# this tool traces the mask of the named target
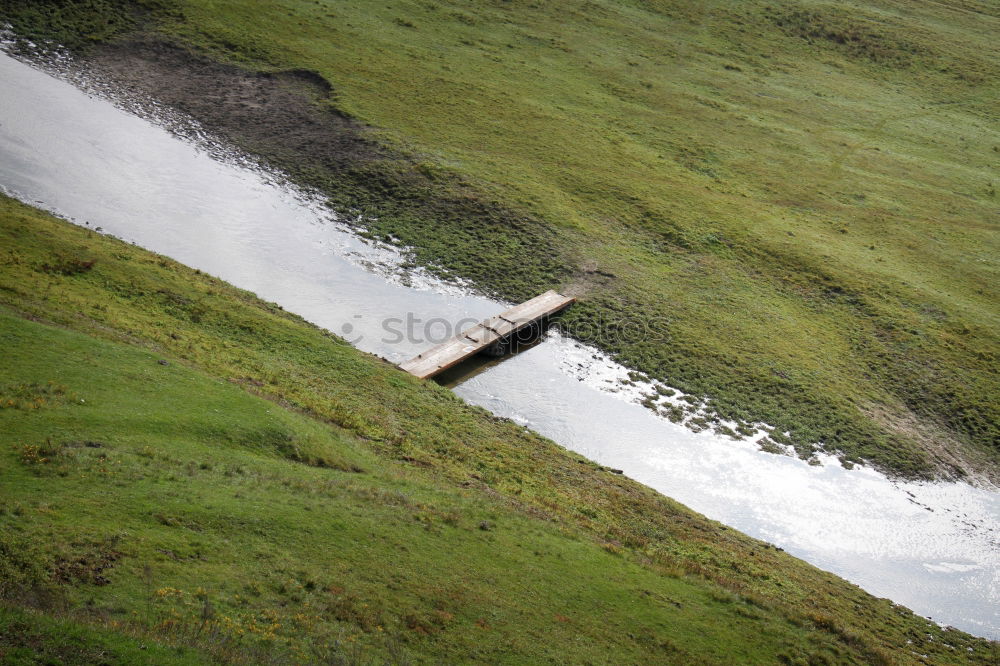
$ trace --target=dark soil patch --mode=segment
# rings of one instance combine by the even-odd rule
[[[219,138],[287,173],[298,183],[318,189],[327,197],[332,208],[370,237],[411,247],[417,264],[430,266],[442,275],[468,278],[499,297],[522,300],[557,284],[572,271],[556,249],[555,233],[541,221],[481,196],[473,186],[448,173],[423,167],[417,158],[389,149],[374,140],[369,129],[335,107],[335,87],[318,73],[300,69],[272,72],[255,71],[220,61],[154,36],[105,44],[90,50],[86,60],[101,77],[109,78],[125,95],[154,99],[193,118]]]
[[[323,107],[316,103],[332,94],[332,86],[319,74],[306,70],[275,72],[254,72],[217,61],[161,40],[149,39],[106,45],[94,50],[88,58],[100,73],[109,76],[128,93],[149,97],[189,115],[224,138],[240,145],[252,144],[266,157],[306,159],[322,167],[339,171],[388,156],[376,143],[365,138],[363,126],[328,106]]]
[[[115,548],[117,539],[110,539],[99,543],[87,544],[75,544],[72,553],[61,556],[56,561],[53,568],[52,577],[57,583],[72,584],[91,584],[100,586],[110,584],[110,579],[104,574],[124,555]]]

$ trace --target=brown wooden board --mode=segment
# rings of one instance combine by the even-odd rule
[[[481,351],[501,338],[511,335],[534,322],[556,313],[574,302],[575,298],[567,297],[550,290],[534,298],[475,325],[444,342],[399,365],[400,368],[420,378],[430,378]]]

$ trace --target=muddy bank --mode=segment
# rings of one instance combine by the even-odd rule
[[[177,45],[153,38],[102,46],[92,51],[84,62],[103,77],[109,78],[131,97],[149,97],[191,116],[220,137],[276,160],[290,161],[294,158],[304,158],[320,167],[342,174],[376,161],[400,160],[365,136],[368,129],[324,102],[333,96],[333,88],[323,77],[307,70],[255,72],[215,61]]]
[[[321,190],[338,213],[375,238],[412,247],[416,263],[433,267],[440,273],[470,279],[493,296],[513,300],[526,298],[563,280],[568,273],[554,241],[554,232],[527,215],[483,198],[456,177],[418,162],[417,158],[386,147],[372,138],[370,129],[336,108],[336,89],[320,75],[307,70],[259,72],[223,63],[159,38],[148,36],[100,46],[90,51],[82,63],[132,97],[147,97],[191,116],[217,137],[265,160],[301,184]]]

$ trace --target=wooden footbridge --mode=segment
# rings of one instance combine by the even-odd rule
[[[575,298],[564,296],[551,290],[475,325],[444,342],[401,364],[400,368],[420,378],[428,378],[446,370],[477,353],[492,347],[505,346],[518,332],[567,307],[574,302]]]

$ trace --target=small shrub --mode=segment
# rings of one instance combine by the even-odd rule
[[[54,444],[48,438],[44,444],[23,444],[15,446],[19,461],[25,466],[34,467],[59,463],[71,458],[74,454],[65,443]]]
[[[673,423],[679,423],[683,421],[685,414],[684,409],[676,405],[670,405],[662,409],[661,413],[669,419]]]
[[[605,551],[614,555],[622,555],[625,551],[621,544],[616,542],[606,542],[601,545]]]
[[[740,600],[739,596],[725,589],[712,589],[709,594],[712,599],[721,603],[732,604],[737,602]]]
[[[834,632],[838,631],[838,627],[834,618],[824,613],[811,612],[806,615],[809,621],[817,627],[826,631]]]
[[[719,424],[714,429],[715,434],[722,436],[726,436],[732,439],[740,439],[739,435],[731,428],[727,426]]]
[[[696,432],[700,432],[706,430],[710,425],[708,420],[704,417],[690,418],[686,423],[687,427]]]

